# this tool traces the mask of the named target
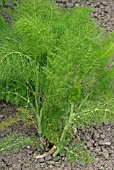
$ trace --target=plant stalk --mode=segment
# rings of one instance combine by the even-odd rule
[[[39,64],[37,64],[36,67],[35,82],[35,102],[36,108],[35,113],[37,121],[38,131],[40,139],[40,143],[41,141],[40,145],[42,149],[44,149],[42,141],[42,133],[41,124],[41,120],[40,113],[41,115],[41,110],[39,110],[39,102],[38,104],[39,98],[38,91],[39,87],[39,83],[38,79],[39,75]]]
[[[63,132],[61,136],[60,142],[63,141],[66,135],[66,134],[68,131],[70,127],[70,126],[72,123],[75,116],[74,109],[74,103],[71,103],[71,106],[69,119],[64,128]],[[58,149],[54,152],[53,157],[58,156],[56,155],[60,152],[60,148],[56,148]]]

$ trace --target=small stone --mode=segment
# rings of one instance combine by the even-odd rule
[[[63,1],[61,0],[56,0],[57,3],[61,3]]]
[[[111,142],[99,141],[99,145],[100,145],[103,146],[101,145],[110,146],[111,144]]]
[[[93,136],[94,141],[95,140],[99,138],[99,133],[95,132]]]
[[[60,163],[55,163],[54,166],[56,167],[60,167]]]
[[[100,170],[104,170],[104,167],[102,166],[100,166]]]
[[[95,150],[94,148],[94,152],[99,153],[101,149],[100,148],[96,148]]]
[[[106,1],[102,1],[101,3],[103,6],[107,6],[107,2]]]
[[[102,154],[102,152],[98,152],[98,155],[101,156]]]
[[[19,164],[23,164],[23,158],[22,161],[19,157],[18,162]]]
[[[6,166],[5,162],[1,162],[1,165],[4,169]]]
[[[75,4],[77,0],[72,0],[72,3]]]
[[[99,158],[95,158],[95,161],[98,162],[99,160]]]
[[[59,6],[63,8],[65,7],[65,4],[63,3],[59,3]]]
[[[86,135],[88,136],[85,136],[85,138],[88,142],[89,141],[91,140],[90,136]]]
[[[109,157],[109,152],[107,150],[103,150],[103,153],[102,154],[105,159],[108,159]]]
[[[114,150],[114,146],[110,146],[111,149]]]
[[[20,150],[19,149],[15,149],[14,152],[15,154],[19,153]]]
[[[46,162],[47,161],[52,160],[52,157],[49,155],[45,157]]]
[[[105,135],[103,134],[101,134],[100,137],[101,139],[105,139]]]
[[[5,116],[1,114],[0,113],[0,118],[3,118]]]
[[[9,128],[7,129],[7,133],[11,134],[10,133],[13,131],[11,130],[13,129]]]
[[[100,7],[100,9],[104,9],[104,5],[101,4]]]
[[[40,160],[39,158],[39,163],[44,163],[44,159],[42,157]]]
[[[6,134],[2,133],[0,135],[1,138],[5,137],[5,135]]]
[[[93,147],[90,147],[89,150],[92,151],[93,151]]]
[[[13,163],[12,167],[17,170],[21,170],[22,169],[21,166],[22,165],[14,164]]]
[[[54,165],[56,163],[53,161],[48,161],[47,164],[50,165]]]
[[[60,167],[62,169],[64,169],[65,165],[63,162]]]
[[[30,156],[33,152],[33,150],[29,150],[28,148],[28,153]]]
[[[91,2],[87,1],[86,3],[87,5],[91,5]]]
[[[30,146],[27,146],[28,149],[30,149]]]
[[[66,3],[66,0],[61,0],[62,3]]]
[[[52,169],[53,167],[53,165],[51,165],[50,164],[49,169]]]
[[[25,163],[27,164],[24,164],[25,169],[26,168],[29,167],[29,164]]]
[[[74,6],[74,4],[67,2],[66,5],[68,8],[73,8]]]
[[[83,128],[82,127],[81,132],[85,134],[86,130],[87,129]]]
[[[93,139],[92,138],[91,143],[95,144],[93,143],[95,143]]]
[[[89,170],[93,170],[93,167],[89,167]]]
[[[90,141],[88,142],[87,143],[87,147],[90,148],[93,146],[92,142]]]
[[[43,170],[45,166],[45,163],[41,163],[40,166]]]
[[[10,167],[9,170],[14,170],[13,167]]]
[[[39,169],[40,168],[40,164],[36,163],[38,164],[35,164],[35,169]]]

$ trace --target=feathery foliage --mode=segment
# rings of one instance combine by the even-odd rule
[[[110,62],[114,53],[114,33],[107,34],[90,18],[89,14],[92,10],[92,9],[81,7],[74,9],[62,9],[57,6],[53,2],[40,0],[32,0],[30,1],[24,0],[17,8],[13,16],[14,18],[13,24],[11,28],[7,28],[7,24],[4,28],[4,21],[1,19],[3,27],[0,28],[0,32],[3,31],[5,35],[0,37],[0,89],[1,93],[0,98],[15,104],[30,107],[33,109],[37,119],[39,132],[40,136],[45,136],[54,144],[59,144],[61,137],[64,131],[65,124],[68,123],[67,130],[73,120],[78,115],[75,113],[82,113],[82,110],[86,108],[87,104],[90,103],[94,106],[99,100],[101,103],[113,98],[114,92],[114,79],[113,81],[114,71],[113,67],[108,70],[106,69]],[[71,112],[71,106],[73,103],[73,111]],[[75,115],[70,114],[70,112]]]
[[[9,135],[6,137],[0,140],[0,152],[10,152],[15,149],[20,148],[18,149],[25,147],[29,145],[34,146],[34,140],[29,137],[16,135],[15,133],[10,135]]]

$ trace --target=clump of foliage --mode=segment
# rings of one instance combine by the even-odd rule
[[[114,53],[114,33],[107,34],[104,30],[100,29],[98,25],[90,18],[89,14],[92,10],[92,9],[80,7],[76,9],[62,9],[57,6],[53,2],[40,0],[32,0],[30,1],[24,0],[17,8],[13,16],[14,20],[11,28],[8,27],[0,16],[0,22],[2,26],[0,29],[0,35],[4,35],[0,39],[0,93],[1,91],[0,98],[17,105],[20,105],[28,108],[35,114],[37,121],[37,127],[40,138],[45,137],[54,144],[58,146],[63,144],[67,139],[69,137],[68,132],[74,119],[78,120],[81,125],[80,116],[81,114],[83,118],[83,110],[90,106],[89,103],[93,106],[98,105],[98,100],[101,104],[111,99],[113,102],[114,88],[113,84],[114,70],[113,68],[108,70],[106,69]],[[60,151],[58,149],[55,155]],[[85,118],[88,115],[84,114]]]
[[[16,114],[16,115],[12,117],[13,116],[10,116],[5,120],[1,122],[0,123],[0,129],[2,129],[6,127],[10,126],[17,123],[19,120],[19,115]]]
[[[75,160],[77,162],[83,163],[94,162],[94,157],[89,154],[87,149],[84,149],[84,144],[82,143],[83,144],[78,143],[78,144],[75,142],[71,142],[73,143],[69,145],[71,146],[65,148],[66,152],[67,159],[71,162],[73,162]]]
[[[28,146],[34,146],[35,142],[32,138],[24,136],[20,136],[14,133],[14,134],[9,135],[6,137],[0,140],[0,152],[11,152],[13,150],[22,148]]]

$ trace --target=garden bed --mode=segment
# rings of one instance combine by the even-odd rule
[[[74,160],[74,163],[70,164],[67,160],[64,154],[61,155],[55,159],[50,155],[44,158],[38,159],[34,159],[34,154],[41,154],[40,150],[34,146],[30,146],[28,142],[25,147],[21,149],[17,148],[12,152],[8,153],[1,153],[0,156],[0,169],[3,170],[50,170],[48,169],[57,170],[73,170],[77,169],[82,170],[99,170],[103,169],[108,170],[113,170],[114,164],[114,123],[109,122],[111,123],[102,123],[102,125],[93,125],[90,130],[85,128],[81,129],[77,129],[76,135],[74,139],[73,140],[77,141],[79,145],[82,141],[86,141],[84,148],[88,150],[89,154],[94,157],[93,161],[88,163],[76,163]],[[0,130],[0,139],[14,133],[26,136],[32,136],[32,134],[36,134],[37,137],[37,132],[34,126],[24,125],[22,121],[20,121],[15,124]],[[2,103],[0,105],[0,117],[1,115],[0,122],[2,122],[10,116],[14,117],[17,112],[16,108],[8,104]],[[79,148],[78,154],[79,154],[81,158],[78,157],[78,161],[85,161],[84,158],[88,156],[87,161],[89,160],[89,156],[84,152],[80,149]],[[16,140],[12,144],[16,144]],[[10,148],[10,143],[8,147]]]
[[[27,137],[31,137],[26,143],[26,147],[22,148],[16,149],[12,152],[8,153],[2,153],[1,151],[0,158],[0,169],[3,170],[46,170],[44,169],[51,170],[49,169],[56,170],[76,170],[74,169],[83,170],[114,170],[114,122],[103,123],[100,125],[95,125],[97,124],[92,125],[90,129],[87,128],[75,129],[75,133],[73,138],[70,142],[76,141],[78,145],[81,145],[84,140],[84,148],[89,152],[90,156],[85,152],[84,152],[79,148],[80,159],[78,156],[76,163],[75,161],[71,164],[68,162],[64,153],[59,155],[57,158],[54,158],[50,155],[44,158],[39,159],[35,159],[35,154],[42,154],[40,150],[35,146],[31,144],[32,138],[34,141],[38,141],[38,136],[37,131],[33,124],[28,124],[23,121],[19,120],[18,113],[18,108],[9,104],[4,103],[6,102],[0,102],[0,123],[5,121],[6,119],[10,118],[9,120],[10,126],[5,125],[1,124],[6,128],[0,128],[0,139],[2,139],[13,133],[17,135],[22,135]],[[96,8],[96,12],[92,13],[92,17],[96,19],[100,25],[110,32],[114,30],[114,1],[93,1],[73,0],[69,2],[64,0],[55,0],[59,5],[66,8],[67,7],[71,8],[76,7],[80,4],[86,6],[91,6]],[[6,20],[10,23],[10,18],[6,17],[3,12],[2,14]],[[85,161],[86,163],[77,163],[84,160],[84,156],[89,160]],[[110,67],[113,67],[113,60]],[[5,5],[3,8],[7,8]],[[10,146],[6,145],[10,148]],[[30,141],[30,146],[29,144]]]

